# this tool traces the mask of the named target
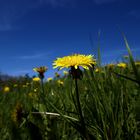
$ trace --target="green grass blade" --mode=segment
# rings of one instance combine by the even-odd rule
[[[127,48],[129,56],[129,59],[131,64],[136,78],[139,83],[140,86],[140,76],[136,67],[134,59],[132,55],[132,53],[129,46],[128,42],[125,35],[124,36],[124,32],[123,34],[122,32],[124,40],[126,48]]]

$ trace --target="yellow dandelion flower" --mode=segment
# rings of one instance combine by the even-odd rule
[[[33,68],[34,71],[40,73],[45,73],[46,72],[48,68],[44,66],[39,67]]]
[[[108,63],[107,68],[111,69],[114,68],[115,64],[109,64]]]
[[[43,79],[44,77],[44,73],[49,69],[47,67],[43,66],[39,67],[33,68],[34,71],[38,73],[40,78]]]
[[[50,77],[46,80],[49,82],[53,80],[54,79]]]
[[[3,90],[4,93],[8,93],[10,90],[11,89],[7,86],[5,86]]]
[[[95,71],[97,73],[101,72],[100,71],[100,69],[96,68]]]
[[[136,61],[135,64],[136,66],[140,66],[140,61]]]
[[[57,83],[60,85],[64,85],[64,82],[62,80],[58,80]]]
[[[41,79],[38,77],[34,77],[32,80],[35,82],[39,82]]]
[[[92,55],[85,55],[79,54],[75,54],[70,56],[65,56],[61,58],[58,58],[54,61],[53,66],[55,68],[59,67],[61,69],[65,68],[74,67],[76,69],[80,66],[84,68],[85,69],[90,69],[88,68],[93,66],[91,65],[94,65],[96,63],[95,60]]]
[[[116,65],[121,68],[126,68],[127,66],[127,64],[125,63],[120,63]]]

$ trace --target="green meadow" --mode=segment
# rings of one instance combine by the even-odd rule
[[[10,78],[6,80],[0,80],[0,139],[3,140],[139,140],[140,138],[140,61],[134,59],[126,39],[124,37],[126,48],[128,51],[128,56],[125,56],[120,63],[106,65],[102,66],[100,63],[100,54],[96,60],[96,64],[88,69],[80,69],[76,70],[76,74],[79,73],[78,77],[73,76],[69,69],[60,75],[57,72],[54,77],[47,80],[43,77],[33,78],[30,77]],[[42,73],[48,73],[47,70]],[[36,73],[37,77],[38,73]]]

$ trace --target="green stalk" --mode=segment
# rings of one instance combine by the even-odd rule
[[[98,32],[98,67],[101,67],[101,59],[100,46],[100,29]]]
[[[140,81],[133,79],[124,75],[114,72],[112,72],[118,76],[122,77],[131,81],[135,82],[140,85]]]
[[[76,97],[77,104],[78,108],[77,106],[79,113],[80,117],[79,115],[82,129],[83,137],[87,139],[85,140],[89,140],[88,134],[86,132],[85,122],[84,119],[81,107],[79,97],[78,84],[76,77],[75,79],[75,83]]]
[[[61,116],[59,113],[49,112],[30,112],[33,114],[42,114],[54,116],[58,117]],[[79,121],[75,118],[65,115],[62,116],[71,120],[76,121],[78,122]]]
[[[75,83],[76,95],[76,99],[79,113],[80,117],[80,119],[83,125],[85,125],[84,122],[84,120],[82,112],[80,103],[79,96],[78,86],[77,79],[75,79]]]
[[[128,42],[124,33],[122,33],[124,39],[125,45],[127,49],[129,55],[129,59],[133,69],[136,79],[138,81],[139,87],[140,85],[140,76],[137,69],[135,65],[135,61],[133,57],[132,53],[129,46]]]

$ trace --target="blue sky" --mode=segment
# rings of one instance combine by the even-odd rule
[[[127,38],[133,53],[135,56],[139,57],[140,51],[140,43],[139,39],[140,35],[140,0],[11,0],[0,0],[0,71],[12,75],[19,75],[28,73],[32,75],[36,74],[31,69],[38,66],[48,66],[49,70],[46,74],[47,77],[53,76],[56,70],[52,70],[52,63],[57,57],[61,57],[65,55],[69,55],[74,53],[93,54],[97,55],[98,37],[98,32],[100,32],[100,46],[102,58],[103,63],[115,62],[119,60],[121,56],[127,54],[127,53],[120,30],[121,29],[125,34]]]

